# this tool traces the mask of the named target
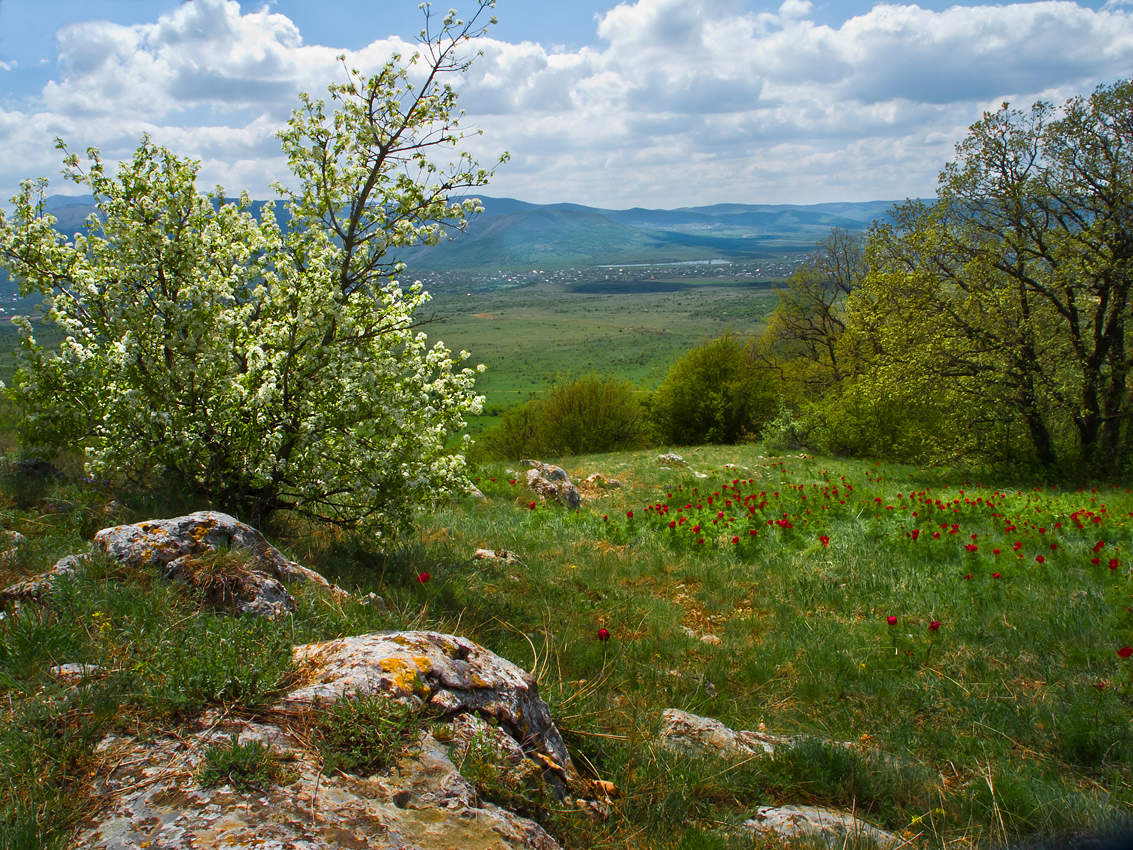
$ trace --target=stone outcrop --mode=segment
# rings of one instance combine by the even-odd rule
[[[759,809],[754,817],[744,822],[740,827],[760,835],[772,835],[787,839],[805,839],[822,841],[828,848],[843,848],[850,841],[871,843],[881,850],[893,850],[907,843],[899,836],[877,828],[849,813],[831,809],[809,806],[786,806],[778,807],[764,806]]]
[[[535,460],[524,460],[523,462],[531,467],[526,474],[526,485],[546,501],[556,501],[573,510],[581,505],[581,495],[578,490],[571,482],[566,472],[560,467]]]
[[[102,769],[93,792],[107,804],[84,825],[73,847],[112,850],[215,850],[238,847],[320,850],[355,848],[398,850],[558,850],[559,846],[538,824],[482,800],[474,787],[458,773],[445,747],[426,732],[392,770],[364,778],[340,772],[323,773],[318,757],[301,747],[283,723],[225,720],[206,715],[189,734],[161,735],[149,740],[111,736],[98,746]],[[256,740],[270,747],[270,757],[280,770],[273,781],[246,790],[227,783],[206,787],[201,784],[201,771],[209,746],[231,746],[233,734],[242,746]]]
[[[515,741],[524,754],[552,775],[566,781],[574,772],[570,757],[545,703],[538,696],[535,680],[519,667],[465,638],[426,631],[379,632],[300,646],[293,651],[299,685],[284,697],[285,705],[325,703],[361,694],[382,693],[427,704],[449,716],[474,713],[492,720]]]
[[[700,716],[676,709],[667,709],[662,713],[661,745],[672,751],[695,755],[707,752],[729,759],[759,754],[773,754],[777,747],[790,744],[795,739],[754,730],[734,730],[714,719]]]
[[[0,591],[0,603],[12,601],[42,600],[48,598],[61,580],[75,575],[77,570],[82,567],[83,560],[81,556],[69,555],[59,560],[47,571],[12,584]]]
[[[287,558],[257,530],[222,512],[202,511],[173,519],[145,521],[101,530],[94,537],[95,549],[130,567],[160,569],[167,578],[183,581],[201,588],[212,601],[231,604],[237,613],[274,618],[294,610],[295,602],[281,582],[307,582],[344,595],[344,591],[329,584],[323,576]],[[234,557],[218,559],[223,552]]]
[[[510,566],[521,566],[523,561],[514,553],[507,550],[494,550],[481,548],[476,550],[472,556],[472,560],[484,560],[498,562]]]

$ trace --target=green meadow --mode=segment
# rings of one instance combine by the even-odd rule
[[[477,430],[493,423],[500,412],[552,386],[560,378],[594,372],[612,374],[647,388],[655,387],[682,352],[730,331],[742,336],[757,334],[776,303],[773,283],[748,284],[719,280],[689,281],[682,278],[671,282],[678,289],[655,291],[666,281],[652,281],[644,285],[542,283],[469,295],[448,291],[436,294],[422,315],[434,318],[422,328],[431,338],[443,340],[453,351],[464,349],[472,353],[471,362],[487,366],[476,385],[486,398],[486,415],[475,424]]]

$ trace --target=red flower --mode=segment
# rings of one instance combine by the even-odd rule
[[[752,538],[753,537],[757,536],[758,532],[756,529],[751,529],[749,530],[749,534]]]
[[[830,539],[827,535],[820,535],[819,538],[820,543],[825,547],[829,545]]]
[[[1093,547],[1092,551],[1096,554],[1105,546],[1105,541],[1099,540]]]
[[[734,544],[738,544],[739,542],[739,537],[735,535],[732,539],[732,543]]]
[[[606,628],[602,627],[597,630],[597,639],[600,641],[608,641],[610,638],[610,632]]]
[[[1118,656],[1122,658],[1128,658],[1133,656],[1133,647],[1127,645],[1117,650]]]
[[[670,521],[669,526],[670,529],[675,529],[677,526],[677,522],[675,521]]]
[[[422,572],[417,575],[417,582],[424,584],[430,580],[430,574],[427,572]]]
[[[1119,559],[1115,557],[1110,560],[1108,564],[1109,569],[1114,570],[1118,568],[1120,564]]]
[[[516,483],[516,479],[510,479],[509,482],[510,485],[515,485]]]
[[[970,580],[973,578],[973,574],[967,574],[963,577],[964,579],[965,580]]]
[[[603,522],[607,522],[608,520],[608,515],[604,514],[603,513],[602,518]]]
[[[1045,559],[1043,555],[1039,554],[1038,556],[1037,554],[1035,559],[1037,563],[1044,563]]]
[[[978,546],[973,543],[965,545],[965,549],[969,552],[975,552],[978,550]]]
[[[891,615],[887,617],[886,621],[889,626],[895,626],[899,619],[895,616]]]
[[[993,549],[993,554],[996,555],[1000,554],[1000,550],[998,547]]]
[[[634,511],[630,510],[626,512],[626,517],[629,519],[633,519],[634,515]]]
[[[1100,564],[1101,563],[1101,559],[1099,557],[1095,557],[1091,559],[1091,564],[1096,566]]]
[[[1001,574],[997,572],[993,573],[992,574],[992,578],[995,579],[999,579],[1001,576]]]
[[[941,625],[941,621],[934,621],[929,622],[928,628],[930,631],[935,632],[939,630]]]
[[[536,507],[536,503],[537,502],[533,501],[528,504],[529,509],[534,510]]]

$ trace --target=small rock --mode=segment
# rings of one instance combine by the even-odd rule
[[[849,840],[864,839],[885,850],[901,846],[904,842],[899,836],[879,829],[849,813],[831,809],[808,806],[786,806],[778,807],[764,806],[759,809],[754,817],[744,822],[741,826],[760,835],[773,835],[788,839],[819,839],[830,848],[843,848]]]
[[[486,560],[498,562],[513,566],[519,566],[523,564],[516,554],[507,550],[477,549],[472,556],[473,560]]]
[[[467,491],[467,494],[477,501],[485,502],[488,501],[487,497],[475,484],[470,484]]]
[[[50,674],[64,681],[78,682],[84,679],[101,677],[109,673],[108,669],[99,665],[83,663],[69,662],[49,668]]]
[[[372,606],[376,608],[385,608],[386,604],[383,598],[373,592],[369,592],[359,599],[359,604],[366,606]]]
[[[700,642],[712,646],[719,646],[722,642],[718,636],[713,634],[705,634],[700,637]]]
[[[687,466],[687,463],[683,457],[675,453],[666,453],[658,456],[657,460],[660,466]]]
[[[560,467],[534,460],[524,460],[531,468],[526,473],[526,485],[544,499],[557,501],[573,510],[581,505],[581,496],[578,490],[570,481],[566,472]]]
[[[595,472],[583,479],[583,483],[588,486],[601,489],[618,489],[624,486],[623,482],[615,478],[607,478],[603,473]]]
[[[12,600],[41,600],[48,597],[62,579],[74,576],[84,563],[85,556],[68,555],[57,561],[50,570],[40,574],[10,585],[0,592],[0,602]]]
[[[708,751],[724,758],[732,758],[762,754],[772,754],[777,746],[790,743],[792,739],[751,730],[739,731],[733,730],[717,720],[670,708],[665,710],[662,715],[661,746],[671,751],[692,754],[699,754]]]

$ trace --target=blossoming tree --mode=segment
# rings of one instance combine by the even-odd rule
[[[431,345],[415,325],[414,312],[428,297],[418,284],[401,287],[398,249],[435,242],[478,210],[478,202],[453,198],[488,181],[491,173],[460,152],[441,165],[437,155],[464,140],[454,91],[444,79],[469,67],[461,47],[483,31],[495,0],[481,0],[467,23],[450,12],[434,30],[428,8],[419,52],[405,60],[396,55],[372,77],[348,68],[346,81],[329,86],[332,109],[305,94],[280,138],[296,180],[276,189],[286,198],[287,222],[282,224],[269,204],[256,219],[247,197],[225,204],[221,190],[206,198],[194,186],[198,165],[146,140],[113,176],[93,148],[83,160],[64,149],[67,175],[93,193],[97,207],[84,233],[65,240],[42,211],[46,181],[24,182],[9,216],[0,212],[0,261],[25,293],[45,294],[45,320],[60,327],[65,340],[53,350],[37,341],[32,322],[24,318],[20,367],[7,392],[24,412],[22,437],[32,449],[79,446],[92,473],[144,481],[162,477],[254,522],[281,508],[387,535],[403,525],[414,507],[463,484],[464,457],[451,443],[482,402],[474,390],[475,370],[463,367],[442,343]]]

